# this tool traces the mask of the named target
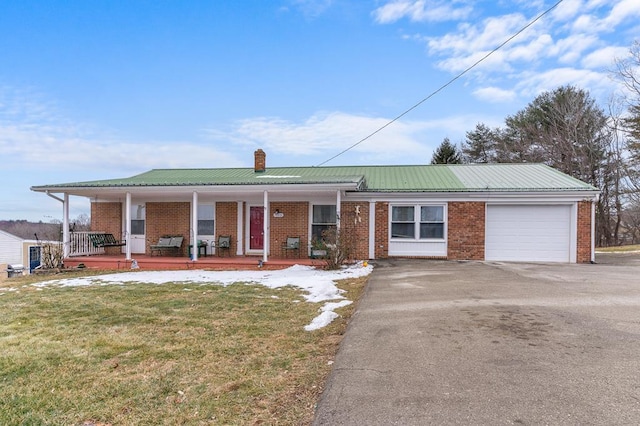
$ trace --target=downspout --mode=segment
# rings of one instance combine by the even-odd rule
[[[63,203],[63,234],[62,238],[63,246],[63,259],[67,258],[69,254],[69,220],[69,198],[67,193],[64,193],[64,198],[60,198],[52,194],[48,191],[45,191],[45,194],[54,199],[62,203]]]
[[[376,235],[375,231],[376,227],[375,218],[375,205],[376,205],[375,201],[370,201],[369,204],[369,259],[375,259]]]
[[[340,230],[341,207],[341,191],[337,189],[336,208],[336,234],[339,234]]]

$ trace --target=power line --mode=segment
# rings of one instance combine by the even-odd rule
[[[549,13],[565,0],[560,0],[541,13],[523,27],[481,58],[424,98],[376,130],[327,160],[320,163],[316,166],[321,166],[331,161],[349,151],[372,137],[400,119],[412,111],[444,89],[459,79],[467,73],[503,47],[543,17]]]

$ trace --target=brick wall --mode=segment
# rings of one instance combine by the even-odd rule
[[[388,258],[389,221],[389,202],[376,202],[375,207],[375,255],[376,259],[381,259]]]
[[[485,256],[485,202],[450,202],[448,205],[448,249],[447,258],[453,260],[484,260]]]
[[[146,227],[145,233],[146,243],[146,253],[150,254],[149,246],[157,243],[159,239],[162,235],[180,235],[184,237],[181,255],[187,256],[189,243],[191,239],[190,226],[190,211],[191,207],[189,202],[151,202],[146,204],[146,219],[145,223]]]
[[[591,260],[591,221],[592,217],[591,212],[592,201],[582,201],[578,203],[577,226],[577,254],[576,259],[577,263],[589,263]]]
[[[353,244],[353,250],[351,254],[352,259],[356,260],[369,259],[369,202],[343,202],[341,205],[341,233],[346,233],[350,244]]]
[[[118,202],[101,203],[91,202],[91,217],[90,230],[97,232],[104,232],[113,234],[117,240],[124,238],[124,231],[122,227],[122,204]],[[116,254],[121,252],[121,247],[105,247],[105,254]]]
[[[122,229],[122,204],[117,202],[103,203],[99,203],[91,202],[91,220],[90,227],[91,231],[112,233],[117,239],[123,234]]]
[[[231,235],[231,247],[229,251],[232,257],[236,255],[238,245],[237,224],[238,206],[236,202],[216,202],[215,216],[216,238],[221,235]]]
[[[283,244],[286,244],[287,237],[300,237],[300,257],[308,257],[309,235],[309,202],[271,202],[270,207],[270,256],[277,257],[281,257],[285,255],[282,249]],[[283,216],[281,217],[273,217],[277,209]]]

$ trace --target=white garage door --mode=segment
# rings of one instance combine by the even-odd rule
[[[487,205],[485,260],[506,261],[527,261],[570,262],[571,214],[571,206],[567,205],[554,206],[542,205]]]

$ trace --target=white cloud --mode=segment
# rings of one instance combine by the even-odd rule
[[[437,62],[439,68],[452,72],[459,72],[473,65],[512,36],[526,24],[526,19],[521,14],[512,14],[499,17],[487,18],[478,25],[460,24],[456,33],[450,33],[440,37],[426,37],[429,53],[445,57]],[[553,42],[550,35],[540,31],[529,29],[495,52],[476,66],[475,71],[493,71],[497,70],[503,72],[511,70],[511,63],[518,61],[524,61],[529,62],[536,61],[545,56]]]
[[[608,16],[604,20],[604,25],[610,28],[612,28],[627,20],[636,20],[640,15],[640,2],[636,0],[619,0],[615,5]]]
[[[116,173],[161,167],[196,167],[231,166],[241,164],[232,155],[210,146],[205,146],[179,141],[150,141],[136,142],[119,139],[65,119],[52,104],[33,92],[3,87],[0,93],[0,150],[3,154],[3,169],[22,167],[27,163],[31,169],[42,171],[63,170],[95,170],[97,165],[106,170],[112,170]]]
[[[571,85],[583,88],[589,88],[589,91],[596,97],[605,93],[609,93],[615,88],[615,84],[609,79],[601,73],[589,70],[566,67],[562,68],[550,69],[544,72],[528,73],[522,75],[521,81],[515,88],[524,95],[534,97],[545,91],[550,91],[560,86],[567,85]]]
[[[468,84],[479,84],[471,92],[478,98],[488,102],[507,101],[520,97],[535,96],[542,91],[553,89],[560,85],[570,84],[585,88],[597,96],[615,88],[604,69],[612,67],[615,57],[625,56],[624,49],[616,46],[624,42],[618,39],[611,40],[610,33],[618,31],[624,22],[628,35],[633,36],[633,23],[640,15],[640,0],[623,0],[616,2],[608,0],[565,0],[549,14],[530,26],[508,43],[486,57],[494,49],[523,28],[544,9],[544,5],[518,1],[509,3],[514,11],[513,4],[517,5],[516,11],[508,14],[492,16],[476,22],[461,22],[455,30],[433,36],[425,35],[414,36],[413,40],[425,42],[430,55],[436,59],[436,67],[453,74],[462,72],[473,66],[466,75]]]
[[[600,2],[589,2],[587,9],[591,8],[591,14],[582,13],[573,23],[573,31],[584,33],[606,33],[614,31],[616,27],[625,22],[632,22],[637,21],[640,16],[640,3],[636,0],[622,0],[615,3],[606,15],[599,10],[610,3]]]
[[[392,23],[407,17],[410,21],[417,22],[432,22],[458,20],[467,18],[473,10],[470,6],[463,4],[459,6],[455,4],[460,2],[437,1],[433,0],[429,1],[425,0],[393,0],[378,8],[372,12],[376,22],[384,24]]]
[[[232,155],[214,148],[180,141],[144,142],[131,142],[101,138],[79,134],[71,129],[32,125],[0,125],[0,147],[6,158],[14,159],[16,164],[22,163],[41,170],[95,170],[97,163],[102,168],[121,172],[126,171],[134,172],[143,169],[173,167],[198,167],[231,166],[241,164]]]
[[[211,137],[225,139],[257,147],[259,146],[278,153],[300,156],[326,155],[331,152],[335,153],[361,140],[389,122],[388,118],[378,118],[335,112],[330,113],[319,113],[299,123],[279,118],[259,117],[239,121],[230,131],[224,133],[213,132]],[[354,152],[365,152],[370,155],[375,154],[384,155],[387,159],[413,152],[419,155],[426,154],[428,150],[418,142],[417,135],[427,127],[424,123],[400,121],[388,127],[382,132],[373,136],[364,143],[354,148]],[[389,151],[389,141],[393,141],[394,150]]]
[[[484,87],[478,89],[473,92],[473,95],[477,98],[484,101],[495,103],[505,102],[509,102],[515,99],[517,95],[513,90],[507,90],[496,87]]]
[[[560,39],[550,46],[547,52],[547,57],[556,57],[561,64],[574,64],[579,61],[580,57],[588,50],[599,43],[599,40],[596,36],[587,34],[572,34],[565,38]]]
[[[622,58],[628,56],[629,49],[627,48],[615,46],[608,46],[597,50],[590,53],[583,58],[581,63],[585,68],[594,69],[609,69],[613,68],[614,61],[618,58]]]
[[[520,14],[511,14],[498,17],[493,17],[483,20],[481,24],[477,25],[472,25],[468,23],[460,24],[455,33],[450,33],[440,37],[432,37],[428,38],[428,48],[433,53],[453,52],[455,54],[468,54],[479,51],[493,49],[503,42],[516,31],[523,26],[526,21],[524,17]]]
[[[582,0],[565,0],[557,6],[551,13],[552,19],[556,21],[560,21],[564,22],[568,21],[573,18],[577,15],[584,10],[585,6]]]

